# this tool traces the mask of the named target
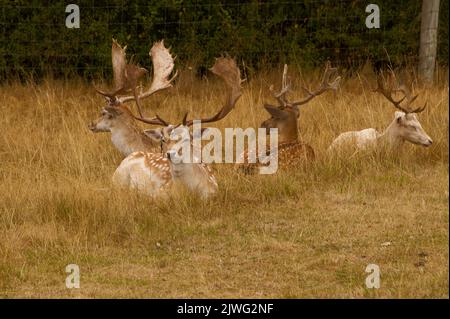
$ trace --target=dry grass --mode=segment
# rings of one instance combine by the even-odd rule
[[[302,108],[300,123],[303,139],[314,146],[319,159],[312,165],[271,176],[240,176],[231,171],[229,165],[214,165],[221,191],[217,198],[204,202],[189,194],[163,202],[151,200],[132,193],[118,193],[110,188],[109,180],[122,158],[110,143],[109,134],[93,134],[87,128],[87,123],[98,116],[103,100],[86,84],[48,81],[38,85],[11,84],[0,87],[1,106],[0,177],[0,296],[7,297],[324,297],[375,297],[400,298],[448,297],[448,214],[448,82],[421,92],[420,102],[428,98],[429,108],[419,116],[424,128],[435,141],[429,149],[408,145],[403,156],[385,158],[384,154],[360,154],[348,160],[328,158],[324,151],[339,132],[370,127],[382,130],[392,120],[394,109],[379,96],[370,92],[359,78],[346,80],[340,92],[318,98]],[[205,115],[221,104],[220,83],[195,80],[189,73],[183,73],[171,94],[165,93],[146,102],[148,114],[154,110],[174,121],[180,120],[184,110],[191,110],[190,114]],[[249,81],[235,111],[217,127],[256,127],[267,116],[260,105],[268,100],[267,84],[276,79],[266,74]],[[365,267],[371,263],[379,264],[382,273],[380,290],[365,288]],[[65,289],[65,265],[75,263],[81,267],[81,289]]]

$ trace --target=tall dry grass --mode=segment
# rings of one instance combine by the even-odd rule
[[[302,138],[314,147],[318,158],[315,163],[269,176],[242,176],[233,171],[230,165],[214,165],[221,194],[204,203],[191,193],[162,201],[149,199],[131,192],[117,192],[110,187],[110,178],[123,157],[112,147],[109,134],[93,134],[87,128],[87,123],[98,116],[103,102],[90,86],[79,81],[64,82],[49,80],[39,84],[6,84],[0,87],[1,109],[0,178],[0,294],[4,297],[370,297],[448,297],[448,81],[429,89],[420,89],[419,104],[428,99],[428,108],[418,116],[424,128],[435,141],[429,149],[408,145],[400,156],[392,156],[382,152],[362,153],[348,159],[328,157],[324,150],[340,132],[373,127],[382,130],[392,121],[394,108],[371,91],[366,82],[374,80],[361,76],[347,79],[336,94],[330,93],[317,98],[301,108],[300,127]],[[199,80],[185,70],[172,90],[154,97],[145,103],[148,115],[154,112],[178,122],[187,109],[191,115],[208,115],[221,105],[224,96],[221,84],[213,79]],[[236,109],[216,127],[255,127],[268,116],[260,106],[269,99],[268,84],[278,83],[279,73],[255,76],[244,85],[244,93]],[[372,290],[365,287],[365,267],[372,262],[379,265],[382,273],[381,288]],[[79,264],[81,271],[81,289],[65,288],[65,266],[71,263]],[[318,74],[303,75],[296,73],[293,98],[300,96],[299,84],[317,78]]]

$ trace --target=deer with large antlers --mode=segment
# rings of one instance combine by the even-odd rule
[[[422,107],[413,107],[412,103],[417,99],[418,95],[412,96],[410,89],[404,84],[398,85],[394,88],[386,88],[383,82],[383,78],[380,75],[377,79],[377,88],[373,91],[379,93],[387,99],[398,111],[395,112],[394,119],[388,127],[381,133],[377,132],[374,128],[370,128],[359,131],[351,131],[340,134],[330,145],[329,150],[342,149],[342,147],[355,147],[358,149],[365,149],[372,146],[385,144],[393,148],[398,148],[406,141],[419,145],[427,147],[431,145],[433,141],[424,130],[417,118],[416,114],[424,111],[426,104]],[[404,95],[400,99],[396,100],[394,96],[395,92],[400,92]],[[393,73],[391,78],[396,79]],[[403,106],[401,102],[405,102]]]
[[[277,148],[278,156],[278,167],[284,167],[294,165],[306,160],[312,160],[316,157],[313,148],[300,140],[298,129],[298,119],[300,115],[300,109],[299,107],[306,104],[316,97],[330,90],[337,90],[340,80],[340,76],[333,77],[338,70],[335,68],[331,68],[330,63],[327,61],[321,82],[316,90],[311,91],[305,87],[302,88],[306,94],[303,98],[297,101],[290,102],[287,97],[291,88],[291,84],[287,75],[287,65],[284,66],[281,89],[279,92],[275,92],[272,84],[270,90],[277,101],[278,105],[265,104],[263,108],[272,116],[260,125],[267,130],[273,128],[278,129],[278,144]],[[241,156],[240,161],[245,164],[238,164],[238,168],[248,173],[253,173],[254,169],[257,165],[247,164],[252,152],[256,152],[256,150],[246,150]]]
[[[166,192],[168,184],[182,184],[191,190],[199,193],[203,199],[217,192],[218,186],[214,176],[209,167],[196,158],[192,149],[190,127],[197,121],[201,123],[211,123],[221,120],[230,113],[241,95],[241,84],[240,71],[233,59],[226,57],[217,58],[214,65],[210,70],[224,81],[228,89],[225,103],[215,115],[205,118],[188,121],[186,113],[181,124],[175,125],[171,124],[157,115],[153,118],[135,117],[140,121],[148,124],[161,126],[159,128],[143,131],[147,136],[161,146],[161,154],[139,152],[135,152],[126,157],[114,174],[114,182],[127,187],[135,188],[154,195],[158,195]],[[187,143],[188,153],[182,154],[186,149],[180,146]]]
[[[89,125],[90,130],[94,132],[111,132],[111,138],[114,145],[123,155],[127,156],[133,152],[137,151],[154,152],[160,152],[160,143],[156,142],[143,133],[138,126],[136,121],[136,117],[126,105],[127,102],[135,101],[141,118],[142,116],[140,101],[151,96],[157,92],[170,88],[176,75],[169,79],[174,67],[174,59],[162,41],[155,43],[150,50],[149,54],[151,58],[153,66],[153,77],[152,82],[149,88],[143,92],[138,92],[139,81],[147,72],[147,70],[132,63],[126,63],[126,47],[122,48],[113,38],[112,47],[112,59],[114,83],[114,87],[112,91],[104,91],[96,88],[96,91],[104,97],[107,104],[101,111],[101,117]]]

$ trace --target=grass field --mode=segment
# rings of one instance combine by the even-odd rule
[[[435,142],[429,149],[407,144],[403,153],[396,156],[383,153],[360,153],[349,159],[329,158],[324,150],[340,132],[371,127],[383,130],[393,120],[394,108],[367,86],[363,78],[355,77],[345,80],[339,92],[320,96],[301,109],[300,127],[302,138],[314,147],[318,157],[316,163],[268,176],[243,176],[234,172],[229,164],[213,166],[220,188],[220,195],[204,203],[191,193],[165,200],[152,200],[131,192],[120,192],[111,188],[110,178],[123,157],[113,148],[109,133],[94,134],[88,130],[87,123],[98,117],[103,102],[90,85],[77,81],[66,82],[49,80],[38,84],[5,84],[0,86],[1,110],[0,160],[0,296],[8,298],[26,297],[65,298],[191,297],[374,298],[449,298],[449,215],[448,152],[449,140],[448,83],[446,79],[431,89],[420,89],[419,104],[428,99],[428,108],[418,116],[424,128]],[[201,81],[185,70],[175,87],[146,101],[146,111],[149,116],[155,112],[177,123],[187,109],[191,115],[209,115],[220,106],[224,97],[220,83],[212,79]],[[268,84],[278,82],[279,74],[257,76],[244,84],[244,93],[233,112],[216,127],[257,127],[267,116],[262,107],[264,101],[269,101]],[[381,271],[381,288],[368,290],[365,285],[367,264],[377,264]],[[72,263],[80,265],[81,289],[67,289],[65,267]],[[301,91],[297,82],[292,97],[299,97]]]

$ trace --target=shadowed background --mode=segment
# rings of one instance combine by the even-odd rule
[[[272,0],[264,1],[246,0],[220,1],[216,0],[200,1],[189,0],[137,1],[110,0],[106,1],[75,1],[80,9],[80,29],[68,29],[65,25],[67,1],[51,1],[23,0],[11,2],[0,0],[2,19],[0,34],[0,78],[7,78],[13,75],[24,76],[31,74],[38,78],[48,73],[61,77],[79,75],[88,78],[111,74],[110,52],[111,38],[115,38],[122,44],[128,44],[128,54],[134,54],[137,61],[148,68],[147,57],[149,48],[154,41],[164,39],[178,56],[177,65],[194,67],[202,75],[216,56],[226,53],[237,57],[239,64],[245,62],[248,74],[285,63],[312,68],[321,66],[328,58],[344,70],[355,71],[362,67],[367,60],[377,68],[385,67],[388,62],[387,51],[394,66],[417,64],[419,50],[421,1],[415,0],[403,0],[395,1],[381,0],[376,2],[380,9],[380,29],[368,29],[365,24],[367,0],[308,0],[302,1]],[[448,66],[448,1],[440,1],[437,64]]]

